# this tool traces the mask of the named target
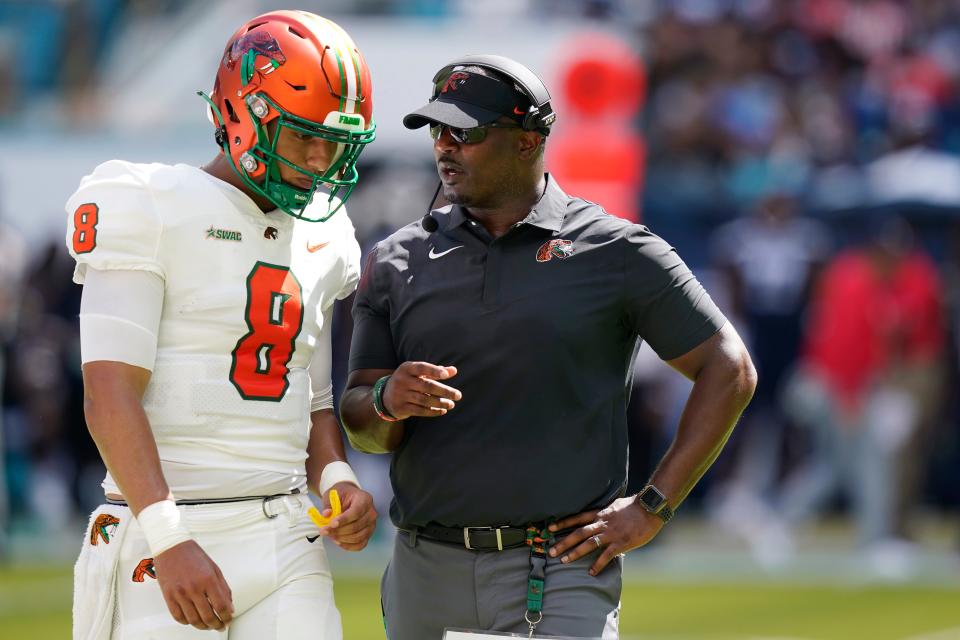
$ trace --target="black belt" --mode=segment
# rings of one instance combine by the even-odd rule
[[[299,495],[300,489],[293,489],[290,493],[280,494],[250,496],[223,498],[199,499],[185,499],[175,500],[176,505],[197,505],[220,504],[232,503],[259,500],[265,501],[283,497],[289,495]],[[105,500],[107,504],[118,506],[129,506],[125,500],[116,500],[107,497]]]
[[[426,525],[426,526],[399,530],[413,537],[421,537],[434,541],[461,546],[469,550],[484,551],[498,551],[526,546],[526,528],[510,526],[493,527],[489,526],[477,527],[448,527],[437,525]],[[568,533],[570,528],[556,533],[558,537]]]

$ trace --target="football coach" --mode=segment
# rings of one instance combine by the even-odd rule
[[[430,103],[403,118],[410,130],[428,126],[444,198],[448,203],[379,243],[366,264],[356,298],[349,378],[340,409],[352,446],[365,452],[393,452],[391,519],[399,530],[393,556],[382,580],[382,603],[389,640],[434,640],[450,629],[587,638],[617,638],[623,554],[653,540],[717,456],[756,388],[756,373],[743,342],[672,247],[643,226],[610,215],[598,205],[570,195],[544,169],[544,146],[555,118],[544,83],[525,66],[501,56],[470,56],[447,63],[436,75]],[[672,443],[640,493],[626,496],[628,450],[627,413],[634,357],[644,340],[670,365],[694,382]]]

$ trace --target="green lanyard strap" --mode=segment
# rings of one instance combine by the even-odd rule
[[[543,615],[542,611],[545,577],[545,572],[547,561],[547,551],[549,547],[556,540],[546,527],[542,529],[532,526],[526,528],[526,538],[525,542],[530,548],[530,570],[528,578],[527,597],[527,610],[525,616],[530,628],[530,637],[532,637],[535,627],[542,619]]]

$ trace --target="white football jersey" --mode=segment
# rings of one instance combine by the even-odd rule
[[[164,279],[164,294],[156,361],[143,403],[157,443],[165,477],[177,498],[219,498],[282,493],[304,485],[306,449],[310,426],[311,386],[308,366],[318,344],[328,355],[333,302],[353,293],[359,277],[360,251],[351,222],[343,208],[325,223],[303,222],[277,210],[265,214],[242,191],[190,165],[134,164],[111,160],[94,169],[68,201],[67,246],[77,262],[73,280],[82,285],[88,267],[100,270],[147,270]],[[119,492],[109,473],[103,485],[108,492]],[[326,207],[326,198],[318,194],[316,205]],[[314,383],[314,389],[326,386],[330,379]],[[328,363],[322,375],[329,377]]]

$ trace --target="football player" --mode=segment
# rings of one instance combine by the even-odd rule
[[[343,204],[357,180],[356,158],[374,138],[370,74],[364,58],[348,34],[332,21],[304,11],[275,11],[246,22],[229,40],[219,65],[212,94],[205,97],[220,153],[204,167],[108,161],[86,176],[68,202],[67,245],[76,262],[74,280],[84,286],[80,318],[86,421],[109,472],[103,483],[107,502],[95,511],[76,569],[75,638],[189,638],[211,629],[228,638],[342,638],[340,617],[334,603],[330,570],[319,534],[352,551],[364,548],[375,527],[376,511],[347,463],[332,405],[330,331],[333,303],[352,294],[359,277],[359,247]],[[336,488],[344,510],[320,530],[306,515],[308,489],[329,505],[329,490]]]

